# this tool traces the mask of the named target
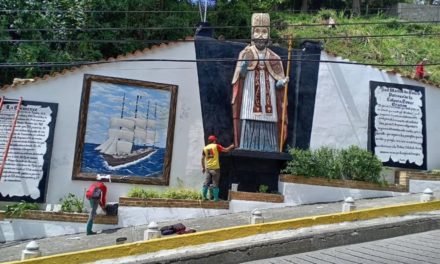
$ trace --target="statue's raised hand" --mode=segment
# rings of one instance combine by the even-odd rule
[[[283,79],[277,81],[276,86],[276,88],[283,88],[289,81],[289,77],[287,77]]]

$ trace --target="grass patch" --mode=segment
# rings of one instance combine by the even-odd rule
[[[198,191],[191,190],[185,189],[169,189],[164,192],[159,192],[155,190],[148,189],[144,189],[139,187],[134,187],[128,192],[127,196],[131,198],[137,198],[150,199],[154,198],[171,199],[197,200],[201,200],[202,196],[200,192]]]
[[[423,58],[428,58],[430,63],[437,63],[440,56],[440,38],[436,35],[431,36],[423,34],[433,34],[440,33],[440,25],[430,23],[422,24],[400,23],[396,18],[383,15],[370,16],[366,18],[362,17],[346,17],[342,12],[336,13],[335,11],[322,11],[315,15],[305,15],[307,14],[296,15],[280,14],[280,18],[285,25],[296,25],[282,28],[274,34],[281,36],[288,35],[293,35],[295,39],[302,38],[308,39],[317,38],[324,43],[324,50],[355,62],[366,63],[395,64],[401,65],[404,64],[416,64]],[[306,24],[310,24],[323,23],[323,18],[330,14],[335,17],[337,26],[336,29],[329,29],[327,25],[319,26],[300,26]],[[440,84],[440,65],[425,66],[425,68],[431,75],[430,80],[437,84]],[[378,67],[385,70],[394,70],[404,75],[413,75],[415,71],[415,66],[401,66],[397,67]],[[404,35],[407,34],[417,34],[417,36],[389,37],[373,37],[380,35]],[[352,25],[346,26],[337,24],[346,24],[349,23],[371,23],[362,25]],[[346,36],[366,36],[361,38],[343,38]],[[342,37],[335,39],[327,39],[324,37],[333,37]],[[375,23],[385,23],[383,24],[373,24]],[[299,41],[295,44],[299,46]]]

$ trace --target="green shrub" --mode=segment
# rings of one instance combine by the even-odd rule
[[[403,26],[402,25],[399,21],[395,20],[397,19],[392,19],[392,20],[386,23],[385,24],[386,27],[390,29],[398,29]]]
[[[268,186],[266,185],[260,185],[259,188],[259,192],[262,193],[267,193],[268,191]]]
[[[200,192],[191,190],[183,189],[169,189],[165,192],[161,193],[155,190],[148,189],[144,189],[139,187],[134,187],[129,191],[128,196],[128,197],[135,198],[141,198],[145,199],[158,198],[175,199],[179,199],[198,200],[202,198],[202,196]]]
[[[288,162],[286,168],[282,171],[285,173],[296,175],[302,175],[300,176],[311,177],[316,175],[313,175],[313,171],[312,152],[309,150],[305,150],[293,148],[289,148],[289,152],[292,157],[292,160]]]
[[[364,150],[356,146],[352,146],[345,150],[338,150],[326,147],[322,147],[314,151],[309,150],[289,149],[289,152],[292,156],[292,160],[288,162],[286,168],[282,171],[285,173],[309,177],[321,177],[329,179],[345,179],[379,183],[380,181],[380,173],[382,169],[382,163],[377,157],[366,150]]]
[[[319,10],[316,16],[317,17],[322,18],[320,19],[326,20],[330,18],[331,17],[336,18],[337,16],[337,14],[335,10],[327,9],[323,9]]]
[[[340,179],[342,174],[341,173],[341,165],[338,158],[339,153],[337,150],[326,147],[322,147],[314,151],[312,156],[314,163],[314,174],[319,177],[323,177],[331,179]]]
[[[64,212],[73,212],[82,213],[84,210],[84,200],[83,200],[79,198],[75,195],[71,193],[68,194],[68,195],[61,199],[60,198],[61,206],[61,211]]]
[[[143,189],[139,187],[135,187],[131,189],[128,194],[128,197],[135,198],[142,198],[146,199],[151,198],[160,198],[160,194],[158,191],[147,189]]]
[[[380,173],[382,169],[382,164],[380,160],[374,155],[368,151],[360,148],[357,146],[351,146],[345,150],[341,150],[340,157],[342,168],[342,172],[344,179],[371,182],[375,183],[379,183],[380,179]]]
[[[202,196],[200,192],[198,191],[189,190],[185,189],[169,189],[163,193],[163,197],[160,198],[177,199],[197,200],[203,199],[202,198]]]
[[[440,169],[434,169],[430,172],[433,174],[440,174]]]
[[[10,216],[22,216],[23,213],[27,210],[39,210],[39,205],[35,203],[31,203],[23,201],[20,201],[22,202],[10,205],[7,205],[6,208],[6,214]]]

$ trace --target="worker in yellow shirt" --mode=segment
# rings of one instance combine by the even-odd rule
[[[212,182],[213,187],[213,191],[214,201],[219,201],[219,189],[220,171],[219,152],[228,152],[235,148],[233,144],[226,148],[219,144],[217,144],[217,139],[215,135],[209,135],[208,140],[209,144],[204,147],[203,150],[201,162],[202,164],[202,171],[205,177],[205,179],[202,190],[203,199],[207,200],[208,185]]]

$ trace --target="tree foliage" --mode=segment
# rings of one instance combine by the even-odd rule
[[[23,64],[23,63],[50,62],[91,61],[118,55],[147,47],[151,40],[173,40],[180,39],[193,34],[193,26],[198,22],[198,17],[193,13],[184,11],[197,11],[196,6],[189,1],[163,0],[158,1],[140,0],[62,0],[44,1],[22,0],[1,0],[0,5],[0,12],[4,13],[0,18],[0,62]],[[53,67],[49,69],[39,67],[4,69],[0,76],[0,84],[10,83],[14,77],[31,77],[41,75],[50,71],[57,71],[61,68]],[[149,27],[156,27],[156,29],[144,29]],[[179,13],[165,11],[180,11]]]
[[[62,63],[69,63],[77,61],[94,61],[122,54],[170,40],[181,39],[194,34],[194,28],[200,20],[196,0],[1,0],[0,5],[0,63],[21,64],[53,62]],[[300,10],[302,4],[307,4],[307,11],[325,8],[333,8],[338,10],[338,22],[350,17],[353,0],[319,1],[297,0],[211,0],[207,20],[214,26],[222,26],[215,30],[215,37],[222,35],[229,39],[248,39],[250,35],[250,19],[253,12],[271,12],[271,24],[275,26],[271,33],[272,37],[276,37],[285,32],[280,31],[284,25],[293,19],[300,18],[306,23],[310,16],[303,14],[299,15],[291,12]],[[41,67],[29,67],[3,68],[0,72],[0,86],[12,82],[14,77],[28,78],[62,70],[61,66]],[[370,12],[381,12],[376,9],[391,6],[399,0],[363,0],[360,7],[363,16],[366,9]],[[406,63],[414,55],[406,54],[404,58]],[[411,53],[412,48],[402,53]],[[379,58],[377,62],[384,62],[383,58]],[[306,30],[301,32],[314,33]],[[333,43],[327,43],[330,48]],[[414,27],[414,31],[421,31]],[[341,32],[337,30],[331,34]],[[372,52],[373,56],[379,52]]]

